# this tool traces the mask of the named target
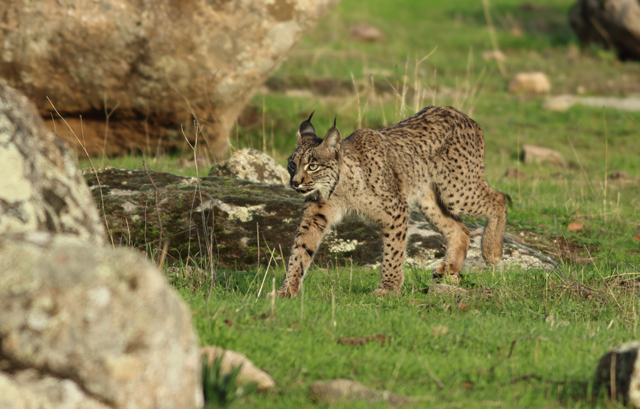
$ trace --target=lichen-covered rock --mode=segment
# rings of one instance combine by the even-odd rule
[[[83,114],[84,143],[91,154],[116,154],[147,147],[148,135],[154,150],[159,138],[165,147],[185,147],[180,124],[191,126],[194,114],[202,123],[212,124],[206,130],[209,147],[214,154],[224,156],[230,132],[238,115],[254,93],[282,61],[291,49],[339,0],[244,0],[224,1],[202,0],[64,0],[40,0],[36,1],[0,1],[0,82],[22,90],[34,101],[46,119],[53,109],[45,97],[49,97],[59,111],[76,120],[74,126],[79,130],[78,114]],[[109,133],[105,132],[105,111],[114,110],[109,120]],[[63,137],[67,135],[66,127],[57,119],[57,127]]]
[[[614,48],[620,60],[640,60],[640,3],[636,0],[578,0],[570,12],[569,21],[574,31],[584,46],[595,43],[606,49]]]
[[[10,375],[0,371],[0,408],[9,409],[112,409],[113,407],[101,402],[82,391],[76,382],[71,380],[49,376],[32,369],[16,371]]]
[[[270,184],[283,184],[288,185],[290,176],[287,171],[272,158],[266,154],[255,149],[250,148],[246,148],[233,153],[230,158],[220,163],[213,166],[209,172],[209,176],[226,177],[231,178],[244,179],[252,182]]]
[[[104,244],[106,239],[103,224],[92,196],[76,164],[76,159],[72,152],[65,146],[65,142],[46,129],[36,109],[23,94],[9,87],[0,84],[0,233],[32,231],[38,230],[74,234],[88,242],[100,245]]]
[[[625,405],[630,403],[633,408],[640,409],[640,341],[631,341],[618,346],[614,348],[601,357],[595,372],[593,394],[595,398],[604,386],[608,394],[615,400],[621,398]],[[616,381],[612,384],[612,380]]]
[[[170,239],[169,258],[179,260],[206,255],[207,238],[213,237],[213,254],[226,268],[243,269],[256,266],[259,257],[263,266],[273,257],[276,264],[282,265],[281,249],[284,258],[288,259],[294,234],[302,212],[303,196],[283,186],[253,183],[245,180],[214,177],[196,178],[178,176],[166,173],[149,172],[158,190],[158,204],[164,237]],[[156,211],[155,190],[144,171],[111,169],[97,171],[101,181],[107,220],[115,241],[143,250],[157,245],[160,228]],[[379,265],[382,253],[381,232],[378,228],[355,218],[348,218],[327,233],[314,258],[314,263],[323,266],[337,262],[341,265],[350,260],[356,265]],[[408,228],[406,264],[429,270],[444,257],[443,237],[431,228],[421,213],[412,210]],[[539,253],[516,242],[510,235],[506,235],[503,260],[500,268],[520,267],[525,268],[552,268],[556,263]],[[469,224],[473,242],[464,268],[470,271],[484,267],[479,247],[482,230],[481,226]],[[85,176],[95,195],[99,195],[94,171],[86,171]]]
[[[257,385],[258,391],[265,392],[273,390],[276,384],[268,374],[255,366],[246,356],[238,352],[211,345],[201,347],[200,351],[203,358],[206,358],[208,365],[213,365],[216,359],[222,358],[220,370],[223,375],[231,372],[233,368],[240,366],[241,368],[237,378],[238,383],[242,385],[253,383]]]
[[[130,250],[96,247],[75,236],[42,232],[21,233],[0,235],[0,374],[0,408],[6,396],[19,396],[13,407],[32,407],[73,408],[73,402],[80,402],[74,407],[125,409],[195,408],[202,405],[201,366],[197,338],[191,322],[191,314],[179,296],[165,283],[163,275],[145,257]],[[29,403],[32,398],[39,403],[47,396],[57,397],[48,405],[33,406]],[[55,399],[67,402],[66,407],[55,403]]]

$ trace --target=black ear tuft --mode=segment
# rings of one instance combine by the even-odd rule
[[[316,133],[315,129],[311,123],[311,119],[315,111],[315,109],[311,114],[307,120],[302,122],[299,128],[299,134],[302,135],[307,134],[311,134],[316,135]]]
[[[334,121],[333,126],[336,127],[337,115],[337,113],[335,117],[334,116]]]

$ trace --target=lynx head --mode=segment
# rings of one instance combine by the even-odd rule
[[[324,139],[318,138],[311,122],[312,115],[300,125],[297,135],[297,142],[295,151],[288,161],[288,170],[291,176],[290,181],[290,186],[302,194],[309,195],[320,194],[321,198],[329,200],[339,180],[341,157],[341,135],[334,119],[334,126],[329,129]]]

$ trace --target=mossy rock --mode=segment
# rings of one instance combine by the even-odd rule
[[[264,267],[272,256],[278,268],[282,268],[282,257],[287,261],[295,231],[301,216],[304,197],[282,185],[270,185],[220,177],[204,177],[199,179],[165,173],[108,168],[85,172],[85,177],[107,222],[109,233],[115,245],[128,246],[156,254],[162,246],[160,240],[169,242],[167,262],[176,263],[197,260],[210,255],[226,268],[244,269],[255,268],[259,260]],[[380,229],[355,218],[348,218],[327,234],[313,261],[319,266],[375,265],[381,261],[382,243]],[[443,237],[432,229],[420,213],[412,211],[409,225],[407,263],[422,268],[432,268],[444,253]],[[509,261],[511,257],[526,255],[526,263],[538,263],[537,267],[553,267],[553,261],[519,244],[507,237],[505,241],[505,260]],[[473,240],[467,265],[472,269],[484,268],[479,253],[475,255],[473,246],[479,246],[479,240]],[[479,239],[480,225],[469,225]]]

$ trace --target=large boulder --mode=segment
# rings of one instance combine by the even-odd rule
[[[161,230],[165,239],[169,240],[169,260],[182,260],[212,253],[226,268],[239,269],[254,268],[260,259],[263,266],[273,257],[277,264],[288,258],[295,231],[301,215],[303,196],[285,186],[255,183],[245,180],[216,177],[193,178],[161,173],[109,168],[96,171],[88,170],[84,174],[90,186],[97,187],[97,175],[102,183],[104,210],[114,241],[140,249],[157,248]],[[356,265],[379,266],[382,252],[381,232],[374,226],[368,225],[356,218],[348,218],[327,234],[314,258],[314,263],[324,266],[337,263],[343,266],[349,259]],[[419,212],[412,211],[409,224],[406,264],[430,270],[444,256],[443,237],[434,231]],[[518,243],[510,234],[505,240],[505,255],[501,264],[504,268],[516,265],[528,268],[550,268],[555,265],[551,260],[537,252]],[[483,226],[469,223],[472,239],[464,270],[474,270],[486,268],[479,249]]]
[[[595,372],[593,391],[593,397],[597,396],[603,386],[611,398],[616,401],[621,399],[625,405],[630,403],[633,408],[640,409],[640,341],[635,340],[619,345],[612,349],[601,357]]]
[[[202,0],[107,0],[50,0],[28,1],[0,1],[0,82],[19,88],[35,101],[41,113],[48,118],[53,109],[45,97],[49,97],[59,112],[74,120],[70,124],[80,136],[81,113],[85,147],[93,154],[101,153],[114,154],[141,148],[154,149],[160,138],[165,146],[185,146],[179,124],[191,125],[194,115],[203,123],[211,124],[205,130],[210,151],[221,156],[225,153],[228,135],[238,115],[254,93],[281,62],[297,41],[340,0],[278,0],[264,1],[246,0],[224,1]],[[75,142],[62,122],[56,121],[58,132]],[[115,108],[106,128],[104,119]]]
[[[9,87],[0,85],[0,233],[33,231],[37,230],[73,234],[88,242],[100,245],[105,244],[106,236],[101,218],[98,213],[94,200],[76,164],[75,155],[65,146],[65,142],[45,127],[36,109],[23,94]]]
[[[197,337],[191,323],[191,313],[177,294],[165,283],[163,275],[145,257],[130,250],[96,247],[75,236],[42,232],[21,233],[0,235],[0,375],[0,408],[71,408],[152,409],[195,408],[202,405],[201,366]]]
[[[571,10],[569,20],[572,27],[584,46],[595,43],[606,49],[614,49],[621,60],[640,60],[640,3],[636,0],[578,0]]]

